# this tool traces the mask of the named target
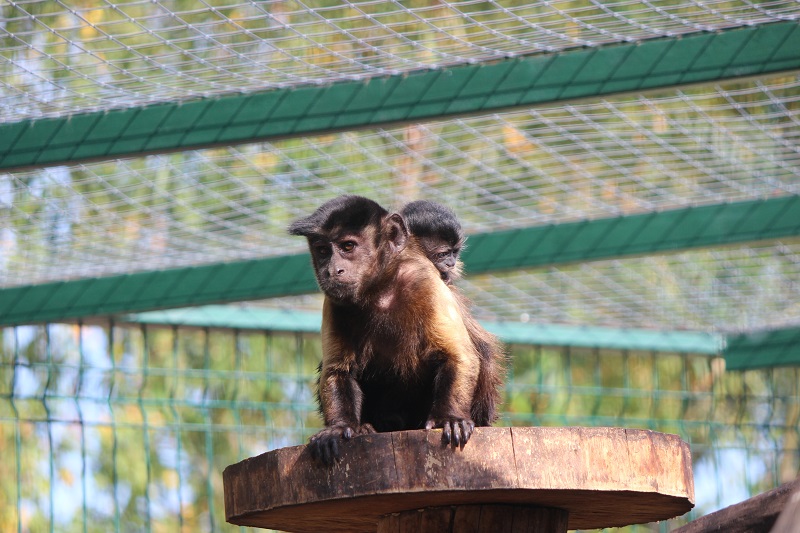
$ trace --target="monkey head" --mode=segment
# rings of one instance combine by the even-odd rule
[[[407,223],[409,230],[419,241],[430,261],[434,263],[445,283],[449,284],[460,277],[461,271],[461,264],[459,260],[459,255],[463,247],[465,239],[460,223],[454,213],[445,206],[428,200],[418,200],[405,205],[401,212]]]
[[[409,233],[403,218],[397,214],[391,214],[375,202],[365,197],[346,195],[329,200],[308,217],[298,219],[289,226],[289,234],[307,237],[316,277],[321,290],[333,301],[340,304],[362,304],[372,288],[379,284],[381,276],[385,274],[387,263],[405,247]]]

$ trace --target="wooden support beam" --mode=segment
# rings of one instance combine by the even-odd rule
[[[739,503],[701,517],[686,525],[677,529],[671,533],[770,533],[779,515],[785,507],[791,496],[800,490],[800,479],[798,479]],[[797,533],[798,529],[791,529],[780,533]]]

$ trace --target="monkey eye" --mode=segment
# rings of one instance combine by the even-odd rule
[[[350,252],[356,247],[356,243],[352,241],[344,241],[340,246],[341,249],[346,252]]]
[[[327,246],[323,245],[319,245],[315,247],[316,254],[322,257],[326,257],[331,254],[330,253],[330,248]]]

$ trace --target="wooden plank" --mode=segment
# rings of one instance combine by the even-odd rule
[[[797,493],[800,488],[800,479],[798,479],[739,503],[701,517],[684,526],[677,529],[672,533],[710,533],[714,532],[737,533],[770,533],[771,529],[792,495]],[[797,523],[793,523],[794,529],[788,529],[779,533],[797,533]]]
[[[783,509],[770,533],[798,533],[800,530],[800,488],[793,491],[789,497],[787,502]]]

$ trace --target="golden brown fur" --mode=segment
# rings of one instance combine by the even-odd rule
[[[489,425],[497,419],[497,406],[501,400],[500,394],[505,372],[505,358],[500,342],[483,328],[472,316],[470,311],[471,303],[452,283],[461,278],[463,265],[460,258],[466,239],[461,226],[454,212],[444,205],[426,200],[418,200],[405,205],[401,211],[406,220],[410,231],[417,239],[427,257],[439,272],[442,280],[449,286],[460,309],[460,314],[468,331],[470,340],[480,356],[481,363],[479,376],[472,409],[472,417],[477,425]]]

